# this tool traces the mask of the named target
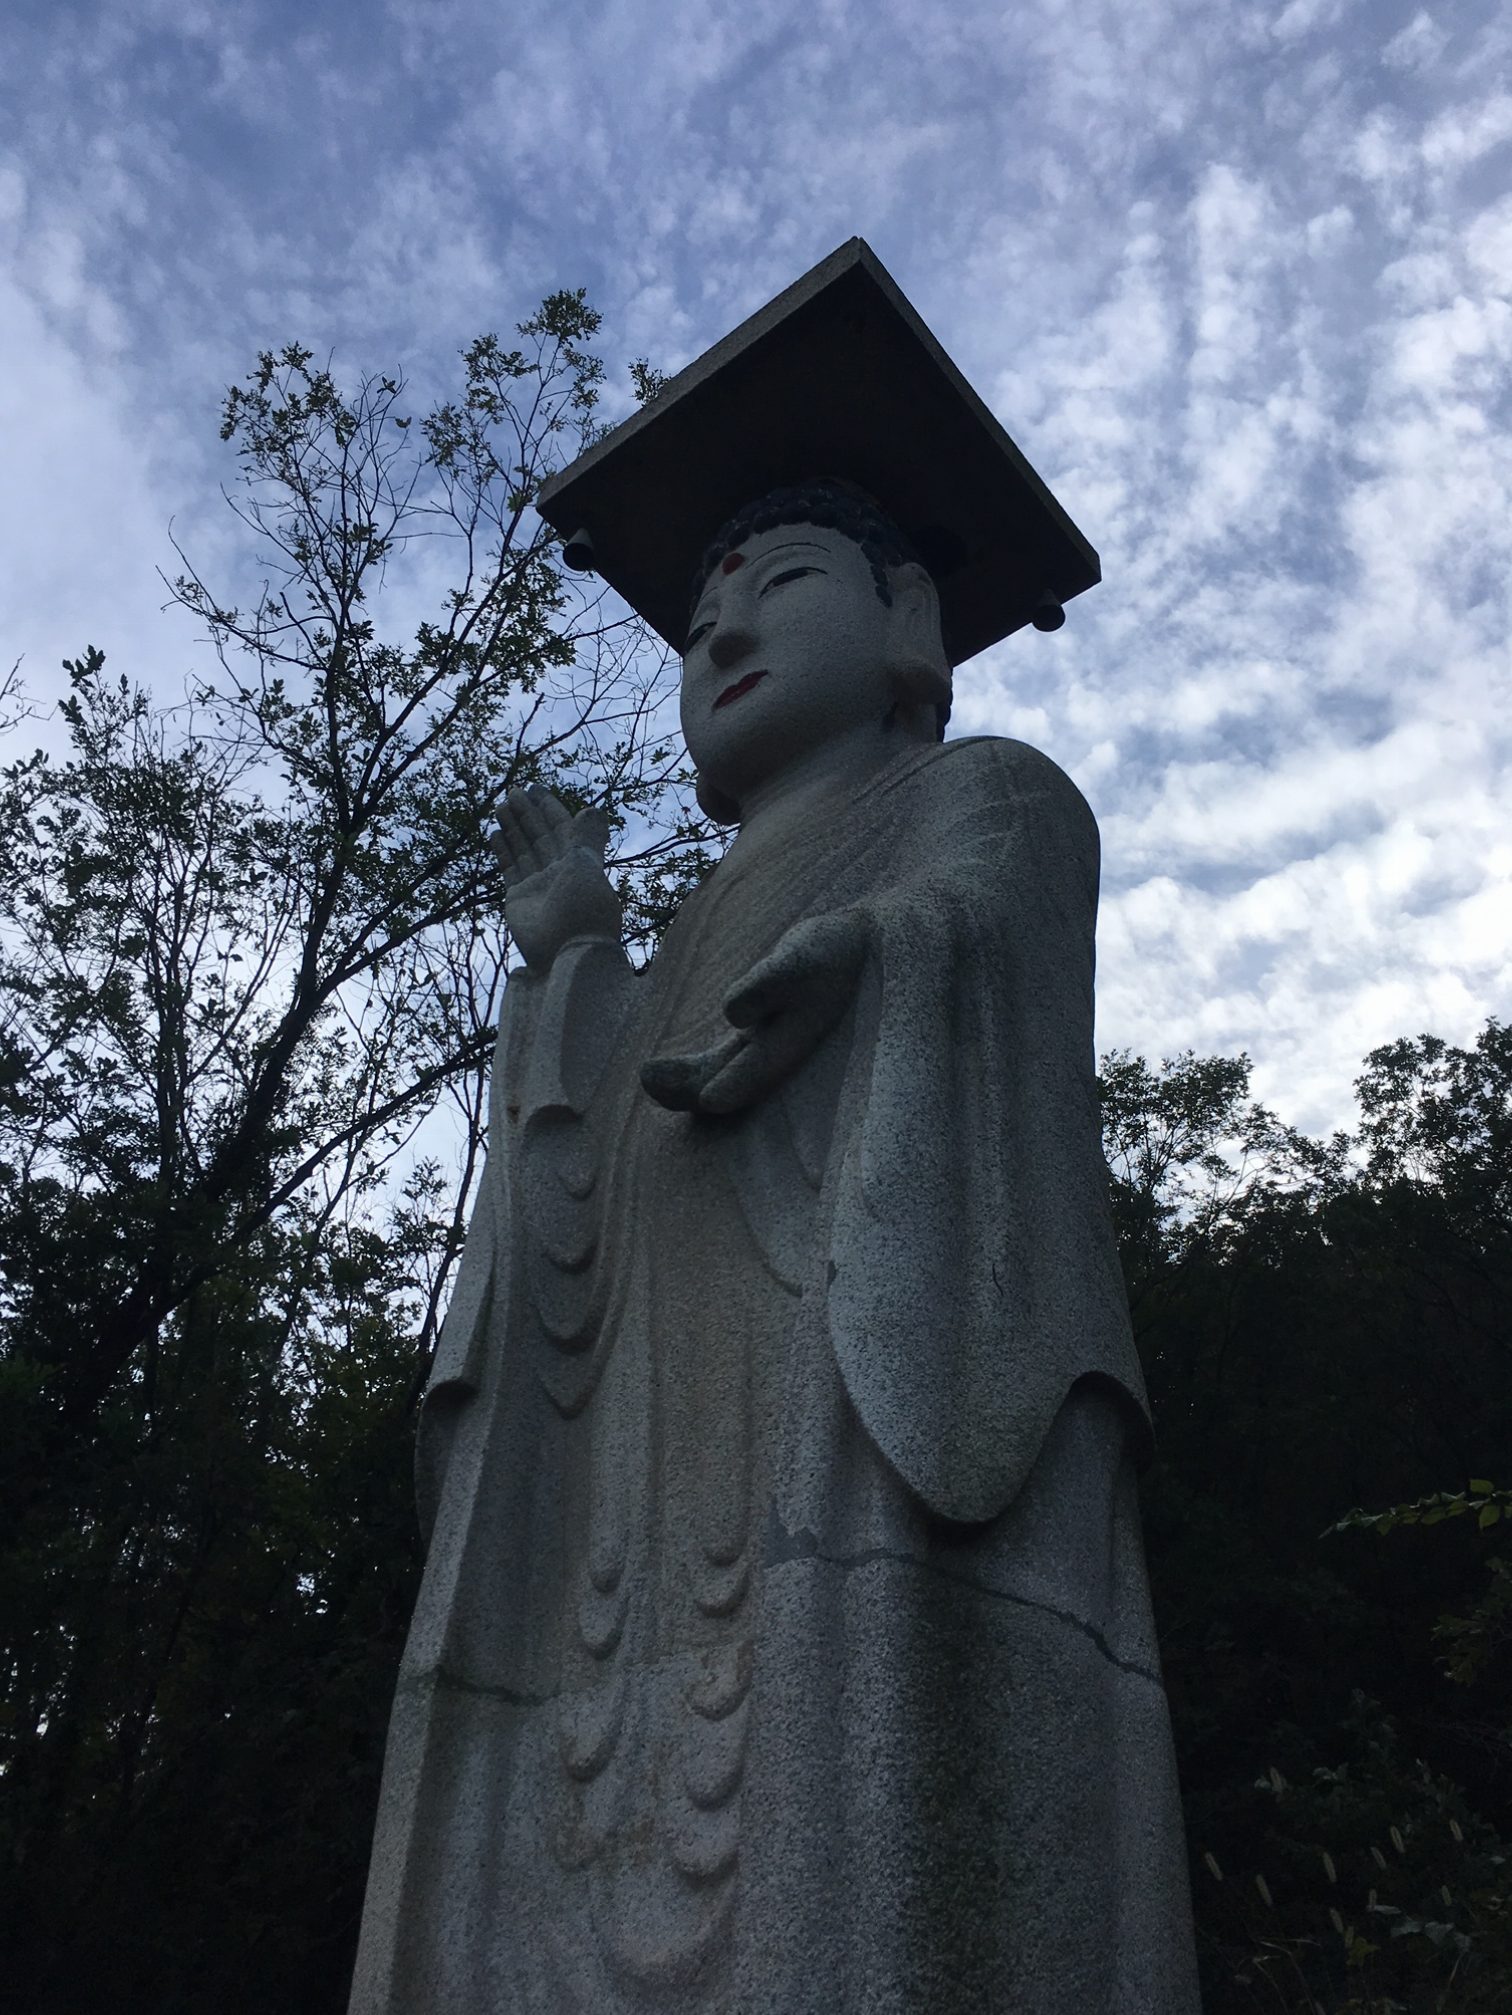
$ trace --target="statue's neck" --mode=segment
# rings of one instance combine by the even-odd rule
[[[825,807],[844,805],[866,782],[902,757],[928,746],[913,724],[895,720],[886,728],[871,722],[798,753],[781,771],[744,792],[740,830],[730,849],[730,858],[743,858],[783,842]]]

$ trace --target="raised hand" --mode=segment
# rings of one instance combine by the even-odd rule
[[[754,1103],[789,1076],[802,1063],[845,1012],[851,1002],[866,951],[866,929],[859,912],[848,910],[802,921],[787,933],[769,955],[757,963],[725,1001],[725,1012],[734,1030],[720,1045],[696,1055],[653,1059],[642,1068],[642,1082],[649,1095],[673,1109],[728,1115]]]
[[[595,806],[573,815],[554,794],[539,785],[513,789],[495,810],[499,828],[489,838],[504,867],[506,923],[528,966],[543,969],[569,939],[586,936],[620,938],[622,911],[620,901],[604,871],[603,858],[610,830],[607,813]]]

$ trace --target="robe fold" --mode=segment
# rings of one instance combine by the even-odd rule
[[[422,1417],[417,1473],[429,1555],[397,1693],[352,2004],[354,2015],[644,2010],[1186,2015],[1197,2007],[1179,1804],[1141,1551],[1134,1477],[1150,1432],[1108,1208],[1093,1075],[1092,990],[1098,842],[1089,810],[1060,770],[1021,743],[985,739],[914,750],[763,848],[754,829],[685,905],[643,976],[611,944],[583,939],[508,985],[491,1095],[490,1154]],[[785,1084],[724,1119],[662,1109],[640,1085],[646,1059],[708,1050],[728,1034],[725,1000],[796,925],[846,911],[866,948],[846,1011]]]

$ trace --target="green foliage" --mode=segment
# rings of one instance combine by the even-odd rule
[[[241,609],[185,563],[175,594],[208,633],[218,668],[168,708],[85,652],[69,666],[64,755],[16,754],[0,781],[0,1363],[0,1968],[36,2011],[336,2008],[345,1998],[389,1702],[419,1565],[410,1480],[414,1413],[482,1154],[485,1074],[509,952],[488,814],[507,788],[532,780],[609,811],[630,919],[645,948],[709,855],[657,711],[669,677],[666,656],[567,582],[529,502],[547,472],[591,435],[601,367],[587,348],[598,322],[580,293],[558,293],[518,329],[515,349],[487,335],[464,352],[459,395],[416,416],[397,376],[344,386],[301,345],[267,353],[227,398],[222,429],[242,472],[234,499],[263,588]],[[14,733],[28,711],[13,679],[0,685],[0,728]],[[416,1138],[447,1144],[445,1177]]]
[[[1512,1660],[1504,1656],[1512,1650],[1512,1562],[1500,1553],[1487,1557],[1488,1584],[1466,1614],[1442,1614],[1433,1627],[1434,1640],[1446,1647],[1442,1662],[1446,1674],[1458,1683],[1471,1686],[1485,1681],[1501,1665],[1504,1679],[1512,1679]],[[1357,1507],[1345,1514],[1330,1532],[1372,1531],[1383,1536],[1400,1527],[1418,1525],[1427,1528],[1474,1513],[1476,1533],[1487,1533],[1512,1513],[1512,1490],[1497,1487],[1489,1478],[1472,1478],[1464,1492],[1433,1492],[1409,1504],[1398,1505],[1374,1514]]]
[[[0,1598],[8,1620],[27,1625],[12,1640],[0,1854],[5,1874],[8,1977],[31,1982],[28,2009],[336,2006],[343,1990],[392,1675],[417,1580],[418,1550],[409,1500],[409,1391],[437,1227],[398,1211],[385,1226],[336,1226],[297,1216],[244,1251],[238,1273],[200,1289],[164,1324],[145,1374],[110,1396],[91,1441],[64,1452],[51,1503],[33,1505],[4,1552]]]
[[[1114,1213],[1136,1327],[1157,1317],[1161,1292],[1179,1280],[1185,1268],[1220,1258],[1253,1230],[1262,1210],[1310,1209],[1344,1180],[1349,1143],[1342,1138],[1320,1145],[1284,1125],[1249,1097],[1250,1058],[1197,1058],[1191,1051],[1164,1061],[1157,1072],[1141,1057],[1116,1051],[1103,1058],[1099,1080],[1105,1153],[1109,1165]]]
[[[629,369],[633,389],[638,402],[642,405],[648,404],[660,396],[668,381],[667,376],[655,368],[644,358],[632,360]]]
[[[1250,1106],[1242,1070],[1180,1057],[1157,1073],[1136,1060],[1111,1060],[1108,1148],[1138,1338],[1156,1417],[1158,1458],[1144,1485],[1147,1542],[1191,1844],[1205,2000],[1209,2015],[1252,2009],[1498,2009],[1512,2003],[1505,1886],[1489,1859],[1512,1834],[1512,1739],[1507,1662],[1511,1587],[1503,1563],[1483,1554],[1503,1533],[1507,1495],[1497,1479],[1512,1441],[1512,1221],[1499,1211],[1512,1157],[1507,1032],[1494,1021],[1464,1050],[1425,1037],[1372,1053],[1359,1086],[1365,1124],[1357,1141],[1305,1142]],[[1322,1875],[1322,1854],[1363,1877],[1395,1824],[1408,1844],[1427,1839],[1436,1800],[1478,1849],[1471,1869],[1456,1839],[1405,1879],[1344,1896]]]
[[[1375,1184],[1408,1190],[1422,1207],[1435,1203],[1459,1234],[1474,1246],[1497,1247],[1512,1217],[1512,1026],[1490,1019],[1469,1051],[1430,1036],[1402,1040],[1373,1052],[1356,1087],[1362,1110],[1361,1138]]]
[[[1488,1479],[1471,1479],[1467,1490],[1456,1492],[1441,1491],[1432,1493],[1411,1503],[1372,1513],[1357,1507],[1349,1511],[1329,1530],[1339,1532],[1350,1530],[1370,1530],[1384,1535],[1399,1526],[1422,1524],[1425,1528],[1474,1511],[1479,1529],[1484,1530],[1498,1523],[1504,1512],[1512,1511],[1512,1490],[1499,1489]]]
[[[360,1194],[443,1096],[473,1125],[505,958],[498,868],[486,842],[491,806],[512,785],[545,780],[574,807],[593,802],[610,810],[634,923],[645,938],[708,860],[657,714],[667,663],[637,629],[577,603],[527,502],[557,454],[587,437],[602,368],[583,346],[598,324],[580,293],[557,294],[519,327],[519,349],[484,336],[464,353],[462,397],[435,407],[413,431],[397,377],[370,377],[349,394],[297,343],[268,354],[228,397],[222,430],[243,468],[237,511],[256,539],[267,583],[249,611],[228,605],[191,569],[176,584],[179,601],[207,627],[222,668],[171,711],[106,675],[97,650],[70,666],[69,761],[19,760],[0,776],[0,819],[15,872],[0,896],[0,1206],[14,1347],[49,1366],[48,1402],[68,1432],[84,1429],[165,1319],[313,1181]],[[435,617],[394,635],[382,615],[415,551],[441,536],[458,569]]]
[[[1296,1783],[1273,1763],[1255,1779],[1247,1800],[1253,1845],[1249,1863],[1223,1863],[1208,1851],[1195,1870],[1199,1908],[1228,1970],[1226,2005],[1270,2005],[1368,2015],[1419,2008],[1457,2011],[1457,2015],[1498,2015],[1512,1977],[1512,1860],[1503,1838],[1477,1813],[1458,1784],[1402,1752],[1399,1729],[1378,1703],[1355,1692],[1334,1739],[1350,1759],[1332,1766],[1315,1765]],[[1297,1730],[1281,1730],[1281,1746],[1306,1751],[1310,1746]]]

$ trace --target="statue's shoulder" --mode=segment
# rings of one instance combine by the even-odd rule
[[[1007,737],[973,736],[942,743],[933,752],[921,779],[930,792],[957,801],[963,790],[999,802],[1005,801],[1096,830],[1092,811],[1075,783],[1051,758],[1026,743]]]

